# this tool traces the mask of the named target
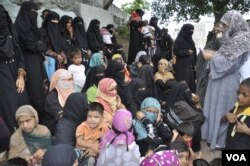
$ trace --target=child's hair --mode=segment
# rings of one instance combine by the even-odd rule
[[[181,123],[177,126],[177,130],[180,136],[186,135],[185,134],[189,136],[193,136],[194,131],[194,127],[192,123],[193,122],[183,122]]]
[[[247,87],[248,88],[250,88],[250,77],[248,78],[246,78],[246,79],[242,81],[240,85],[243,85]]]
[[[209,166],[222,166],[222,159],[218,157],[219,158],[215,158],[209,162]]]
[[[143,20],[143,26],[147,26],[149,24],[148,21],[149,20]]]
[[[209,166],[208,162],[204,159],[195,159],[193,162],[193,166]]]
[[[103,105],[101,103],[97,102],[91,102],[88,107],[88,112],[91,111],[96,111],[100,113],[102,115],[103,115],[104,109]]]
[[[183,141],[173,141],[175,142],[171,142],[169,145],[169,149],[172,150],[176,150],[179,152],[177,153],[185,152],[189,152],[187,144]]]
[[[81,53],[81,50],[79,48],[75,47],[72,48],[67,51],[68,57],[70,57],[72,59],[76,54]]]
[[[16,157],[11,159],[10,159],[5,162],[3,166],[28,166],[28,164],[26,160],[22,158],[18,157]]]

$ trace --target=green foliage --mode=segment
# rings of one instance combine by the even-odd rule
[[[162,22],[168,22],[169,18],[173,16],[174,16],[176,22],[189,20],[196,21],[198,22],[200,20],[200,16],[208,15],[212,15],[213,14],[215,18],[215,22],[218,22],[223,14],[230,10],[234,9],[239,11],[243,14],[249,11],[250,5],[250,0],[154,0],[152,3],[152,15],[154,15],[160,18]]]
[[[118,27],[117,26],[116,31],[119,37],[125,38],[129,38],[129,29],[127,25],[122,25]]]
[[[135,0],[132,2],[123,4],[121,7],[121,10],[127,13],[131,14],[131,12],[136,10],[137,9],[141,9],[145,11],[148,11],[150,8],[150,3],[146,0]]]

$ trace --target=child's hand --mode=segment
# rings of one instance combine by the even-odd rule
[[[84,158],[85,156],[86,158],[91,156],[96,157],[97,156],[97,152],[96,154],[93,150],[88,148],[88,150],[87,148],[83,154]]]
[[[243,133],[248,134],[250,129],[248,127],[244,122],[238,122],[236,126],[236,132],[241,133]]]
[[[173,136],[171,142],[174,142],[177,138],[179,134],[177,130],[175,129],[173,129],[172,132],[173,132]]]
[[[231,113],[227,113],[226,116],[227,119],[229,123],[236,123],[237,121],[237,116],[235,114]]]
[[[97,154],[99,154],[100,150],[100,146],[98,142],[94,142],[96,143],[92,143],[91,148],[93,151],[94,152]]]
[[[45,153],[45,150],[39,149],[34,153],[33,157],[37,160],[42,160]]]
[[[145,114],[141,111],[137,111],[136,114],[136,118],[140,120],[145,117]]]

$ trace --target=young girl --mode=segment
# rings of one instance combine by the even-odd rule
[[[226,114],[226,118],[229,123],[228,131],[227,133],[226,144],[225,149],[234,149],[232,150],[239,149],[250,149],[250,141],[249,143],[250,137],[250,78],[247,78],[240,84],[237,102],[233,110]]]
[[[118,109],[120,110],[117,110],[114,116],[112,124],[112,130],[111,130],[105,134],[105,135],[101,140],[101,144],[100,155],[97,161],[97,166],[110,165],[108,164],[113,163],[115,165],[139,165],[140,159],[140,154],[138,145],[136,145],[132,131],[132,115],[128,110],[122,109]]]
[[[10,143],[9,158],[18,157],[24,158],[31,166],[36,164],[40,164],[46,150],[47,149],[51,146],[51,135],[47,127],[38,124],[39,121],[38,116],[36,111],[32,106],[28,105],[24,105],[19,108],[18,109],[16,113],[16,120],[18,121],[19,127],[14,133],[11,137]]]
[[[141,109],[140,114],[143,114],[141,115],[137,115],[138,119],[132,121],[137,135],[137,143],[138,143],[140,147],[140,151],[143,157],[146,153],[146,156],[150,156],[159,146],[160,145],[165,145],[169,143],[171,141],[172,137],[172,133],[168,127],[168,126],[164,124],[162,120],[160,110],[161,112],[161,107],[159,102],[155,98],[149,97],[145,99],[144,100],[141,105]],[[144,123],[147,118],[151,123],[153,130],[153,132],[149,130],[151,130],[152,129],[147,129],[148,125]]]
[[[86,79],[85,72],[85,68],[83,64],[82,66],[82,58],[81,51],[80,49],[75,47],[75,48],[70,49],[69,53],[68,54],[70,55],[68,55],[71,59],[73,64],[71,64],[68,68],[68,69],[72,74],[73,76],[74,88],[76,92],[81,92],[85,83]]]

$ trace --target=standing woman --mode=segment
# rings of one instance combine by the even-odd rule
[[[209,76],[208,84],[205,97],[204,108],[204,115],[208,118],[205,122],[202,127],[202,138],[206,140],[210,145],[210,149],[220,148],[224,148],[227,131],[228,123],[222,123],[221,119],[227,112],[233,108],[237,98],[237,92],[240,82],[240,74],[239,69],[243,64],[247,57],[250,50],[250,32],[248,24],[242,16],[238,11],[232,10],[223,15],[220,21],[223,23],[223,28],[222,32],[225,37],[224,43],[221,45],[220,49],[216,52],[209,50],[204,51],[203,56],[205,60],[208,60],[208,66],[210,71]]]
[[[41,34],[37,26],[37,16],[38,4],[31,2],[23,2],[20,9],[16,19],[15,24],[18,34],[19,41],[22,49],[25,62],[25,66],[27,74],[27,88],[29,96],[30,96],[31,104],[38,112],[39,117],[41,118],[44,107],[45,95],[45,91],[44,82],[47,78],[43,64],[44,59],[43,52],[47,51],[46,45],[41,39]]]
[[[88,47],[87,37],[87,33],[86,33],[84,25],[84,21],[83,21],[82,17],[75,17],[73,20],[72,27],[73,25],[74,38],[74,42],[76,47],[77,47],[81,50],[82,54],[82,56],[83,62],[82,62],[85,67],[86,71],[88,70],[89,66],[88,62],[90,57],[90,51]]]
[[[91,49],[92,54],[103,50],[104,48],[104,44],[103,39],[100,33],[100,21],[96,19],[92,19],[90,23],[87,31],[87,39],[89,47],[90,51]]]
[[[195,84],[194,71],[193,71],[196,58],[196,51],[195,44],[192,38],[194,27],[193,25],[189,24],[184,24],[176,39],[174,43],[174,47],[173,52],[174,50],[174,55],[176,55],[176,63],[174,67],[175,73],[175,77],[177,81],[186,81],[186,82],[193,93],[195,92]]]
[[[14,132],[14,128],[19,126],[18,125],[15,118],[15,114],[18,107],[22,105],[27,104],[27,95],[25,92],[25,81],[24,81],[26,73],[24,69],[25,69],[24,61],[20,47],[18,42],[16,30],[8,13],[4,7],[0,4],[0,86],[0,119],[1,117],[8,128],[11,134]],[[0,153],[8,149],[9,145],[9,138],[6,139],[7,143],[1,142]]]

